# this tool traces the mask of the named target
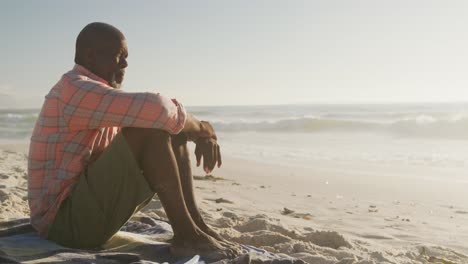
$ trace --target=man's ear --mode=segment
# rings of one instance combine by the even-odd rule
[[[94,64],[96,58],[96,54],[94,50],[95,49],[87,48],[86,48],[83,53],[83,63],[86,64],[82,66],[88,67]]]

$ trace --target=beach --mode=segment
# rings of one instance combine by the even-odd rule
[[[366,173],[357,176],[354,170],[342,170],[322,164],[322,168],[315,169],[280,166],[226,157],[223,167],[214,171],[213,176],[206,176],[199,168],[195,169],[195,186],[199,204],[208,223],[215,228],[227,239],[295,257],[310,263],[439,263],[467,263],[468,245],[468,228],[465,223],[468,219],[468,207],[462,204],[444,203],[442,197],[437,197],[437,193],[444,193],[448,189],[454,192],[466,188],[467,184],[439,185],[435,186],[412,179],[401,185],[390,179],[376,183],[376,177]],[[12,151],[10,145],[8,150],[0,151],[1,166],[0,173],[1,221],[28,217],[26,182],[26,153]],[[139,215],[165,219],[165,213],[156,197]],[[411,193],[427,192],[427,200],[414,198]],[[342,177],[353,177],[352,181],[342,181]],[[415,167],[399,169],[415,172]],[[431,173],[421,168],[420,173]],[[434,200],[429,199],[432,192]]]
[[[3,37],[0,91],[0,263],[40,263],[223,264],[468,264],[468,15],[468,1],[172,1],[95,1],[89,2],[47,1],[3,1],[0,16]],[[187,181],[187,151],[178,143],[185,138],[196,142],[188,142],[194,181]],[[195,150],[210,160],[197,168]],[[124,140],[128,142],[137,162],[129,162]],[[161,194],[148,197],[147,179],[151,188]],[[178,174],[173,167],[180,166],[180,180],[169,176]],[[219,166],[209,171],[214,156]],[[169,143],[167,134],[187,133],[174,136]],[[121,175],[139,176],[134,183],[130,178]],[[163,207],[167,209],[174,231]]]
[[[232,120],[214,121],[223,153],[223,165],[207,175],[193,163],[197,199],[206,221],[229,240],[301,259],[308,263],[468,263],[468,198],[467,157],[468,141],[452,128],[446,133],[441,130],[428,136],[427,127],[423,127],[419,135],[412,129],[404,128],[412,135],[392,134],[390,129],[382,133],[374,121],[362,131],[355,132],[355,125],[343,128],[343,123],[332,129],[316,132],[317,127],[282,125],[284,117],[274,120],[247,120],[250,115],[242,113],[242,128],[251,124],[257,130],[237,131],[232,127],[239,128],[239,114],[231,109],[227,111],[236,115]],[[28,217],[27,194],[27,140],[10,139],[0,145],[0,221]],[[165,213],[156,197],[137,215],[165,219]],[[446,122],[438,112],[431,115],[438,120],[429,121],[415,114],[415,120],[422,120],[423,125]],[[202,109],[196,109],[205,120],[216,119],[213,115],[219,111],[202,114]],[[462,117],[457,125],[464,129],[466,122]],[[270,132],[261,131],[267,125]],[[316,129],[312,133],[305,129]],[[193,154],[193,144],[189,145]],[[295,117],[286,120],[299,120]]]

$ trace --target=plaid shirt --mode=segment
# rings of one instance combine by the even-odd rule
[[[61,203],[71,192],[74,185],[91,160],[95,159],[109,144],[122,127],[137,127],[162,129],[172,134],[179,133],[184,126],[186,115],[184,107],[176,101],[155,93],[134,93],[126,92],[110,87],[108,83],[80,65],[76,65],[73,69],[62,76],[58,83],[54,86],[46,97],[32,135],[29,152],[28,167],[28,197],[31,214],[31,223],[41,236],[46,237],[50,226],[53,222]]]

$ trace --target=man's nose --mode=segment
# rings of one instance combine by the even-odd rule
[[[126,59],[121,59],[120,63],[120,67],[123,68],[124,68],[128,67],[128,63]]]

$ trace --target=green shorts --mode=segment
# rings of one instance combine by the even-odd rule
[[[48,234],[49,239],[67,247],[78,248],[98,248],[111,238],[130,218],[134,214],[150,202],[154,195],[142,173],[122,133],[119,133],[96,161],[91,164],[81,175],[70,196],[63,201]]]

